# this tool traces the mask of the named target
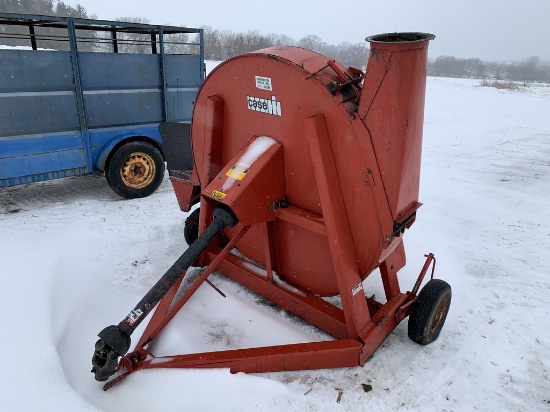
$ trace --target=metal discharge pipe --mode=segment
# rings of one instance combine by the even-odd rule
[[[223,205],[218,205],[214,211],[214,218],[212,222],[206,229],[189,247],[168,270],[121,322],[117,325],[111,325],[102,330],[98,335],[100,339],[96,343],[92,362],[93,366],[91,372],[95,374],[95,379],[99,381],[105,381],[116,372],[116,368],[118,364],[118,357],[126,354],[131,344],[130,336],[139,325],[182,275],[196,260],[214,238],[224,229],[233,227],[238,223],[238,219],[230,209]]]
[[[430,40],[435,38],[434,34],[414,32],[410,33],[392,33],[369,36],[366,40],[370,42],[370,50],[358,112],[360,118],[370,132],[379,168],[393,219],[397,220],[409,210],[419,198],[419,183],[423,128],[428,46]]]

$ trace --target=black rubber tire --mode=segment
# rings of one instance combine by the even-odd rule
[[[115,151],[106,167],[105,174],[108,183],[114,192],[123,197],[129,199],[146,197],[152,194],[160,185],[164,177],[165,169],[164,160],[161,153],[156,147],[149,143],[140,141],[126,143]]]
[[[184,230],[184,237],[187,244],[190,245],[198,238],[199,220],[200,212],[200,208],[196,208],[191,214],[189,214],[185,221]]]
[[[408,335],[411,340],[421,345],[426,345],[435,341],[438,337],[443,327],[450,307],[452,295],[451,286],[445,281],[438,279],[432,279],[421,290],[416,301],[412,306],[408,324]]]

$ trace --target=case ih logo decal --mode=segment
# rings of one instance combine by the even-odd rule
[[[252,96],[247,96],[248,108],[250,110],[256,111],[269,114],[278,116],[282,116],[281,113],[281,103],[277,101],[275,96],[272,96],[271,100],[269,100]]]

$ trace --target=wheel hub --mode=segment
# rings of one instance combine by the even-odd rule
[[[439,304],[437,307],[432,324],[431,330],[432,332],[438,329],[442,323],[445,318],[449,308],[449,302],[445,299],[443,299]]]

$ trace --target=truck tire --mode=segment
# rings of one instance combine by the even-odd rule
[[[160,185],[164,177],[165,169],[164,160],[160,152],[156,147],[149,143],[140,141],[136,141],[127,143],[117,149],[113,154],[106,168],[105,175],[108,183],[114,192],[123,197],[129,199],[145,197],[153,193]]]
[[[423,287],[419,294],[417,299],[411,308],[411,312],[408,324],[408,335],[411,340],[421,345],[426,345],[432,343],[437,339],[444,324],[449,310],[452,296],[451,286],[445,281],[438,279],[432,279]]]

